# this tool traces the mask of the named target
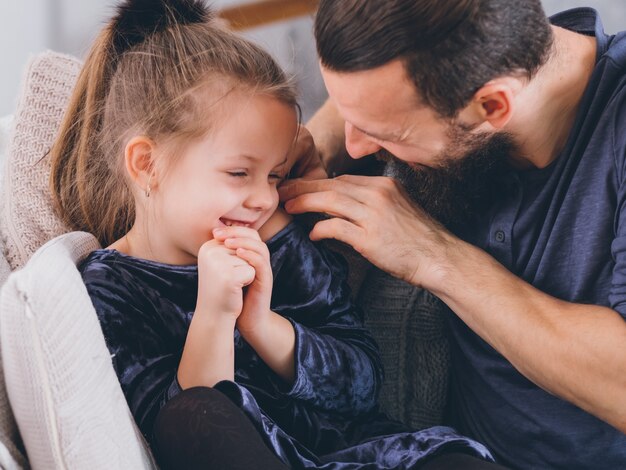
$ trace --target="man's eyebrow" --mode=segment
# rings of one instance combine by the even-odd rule
[[[360,132],[370,137],[380,140],[384,140],[391,141],[396,140],[398,139],[397,135],[391,134],[384,134],[380,135],[375,133],[370,132],[353,125],[353,127],[359,131]]]

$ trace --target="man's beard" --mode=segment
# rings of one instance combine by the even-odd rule
[[[449,229],[455,231],[477,216],[489,209],[494,203],[507,197],[511,192],[510,176],[512,169],[509,160],[520,156],[518,147],[510,134],[502,133],[473,135],[456,125],[450,132],[451,142],[447,148],[451,152],[441,156],[436,160],[441,162],[436,168],[409,164],[397,158],[384,150],[379,153],[379,158],[386,161],[385,175],[395,178],[403,185],[409,196],[429,214]],[[458,156],[449,155],[454,151]]]

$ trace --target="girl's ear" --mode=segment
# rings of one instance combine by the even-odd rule
[[[135,136],[126,144],[125,151],[125,164],[126,170],[131,179],[135,184],[136,188],[148,196],[157,184],[157,179],[154,174],[156,170],[154,158],[155,150],[155,145],[153,141],[145,136]]]

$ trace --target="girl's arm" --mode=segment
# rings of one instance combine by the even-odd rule
[[[234,381],[234,349],[233,334],[237,318],[225,315],[215,315],[208,311],[196,310],[190,326],[178,369],[177,378],[182,390],[196,386],[211,387],[221,380],[227,380]]]
[[[274,281],[273,291],[267,288],[266,276],[256,280],[248,289],[256,288],[255,300],[262,308],[251,304],[249,289],[238,326],[240,333],[260,356],[282,379],[276,382],[277,388],[287,395],[309,402],[322,409],[357,414],[371,409],[375,404],[382,377],[382,370],[377,348],[369,332],[364,328],[360,312],[351,301],[350,292],[345,281],[346,273],[345,265],[339,257],[313,244],[298,226],[291,224],[268,242]],[[264,264],[253,256],[239,253],[244,246],[250,251],[254,243],[236,234],[243,235],[242,228],[229,228],[224,238],[226,246],[237,247],[237,253],[257,268]],[[261,301],[258,292],[269,292],[271,296],[272,311],[263,305],[270,304],[269,299]]]
[[[214,240],[233,250],[242,261],[248,263],[254,270],[254,279],[246,289],[242,311],[237,321],[236,325],[241,335],[271,369],[288,384],[292,384],[294,377],[294,357],[295,337],[294,328],[288,320],[270,310],[273,283],[268,246],[261,239],[261,232],[257,233],[253,229],[242,227],[230,227],[214,230]],[[284,228],[288,218],[284,212],[278,210],[273,217],[272,228]]]
[[[275,285],[272,300],[272,309],[290,320],[294,326],[296,338],[295,351],[295,379],[292,387],[286,393],[295,398],[309,402],[322,409],[354,415],[371,410],[376,404],[383,377],[382,365],[377,345],[363,323],[362,313],[352,300],[351,291],[346,281],[347,267],[344,259],[320,245],[312,243],[305,232],[295,224],[291,224],[281,235],[268,242],[275,280]]]
[[[240,331],[242,335],[259,356],[284,382],[290,386],[294,383],[295,375],[295,345],[296,339],[294,327],[290,321],[277,313],[268,310],[265,315],[265,321],[259,324],[251,331]]]
[[[215,240],[210,240],[201,247],[198,256],[198,297],[195,312],[188,332],[177,375],[180,386],[184,389],[199,386],[211,387],[221,380],[234,381],[234,348],[233,335],[237,318],[241,312],[243,304],[243,295],[242,288],[254,279],[254,270],[247,262],[236,256],[234,252]]]

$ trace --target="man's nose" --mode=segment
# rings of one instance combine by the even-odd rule
[[[382,147],[372,141],[370,137],[357,129],[351,123],[345,122],[345,141],[346,149],[350,156],[355,159],[359,159],[363,157],[374,153],[380,150]]]

